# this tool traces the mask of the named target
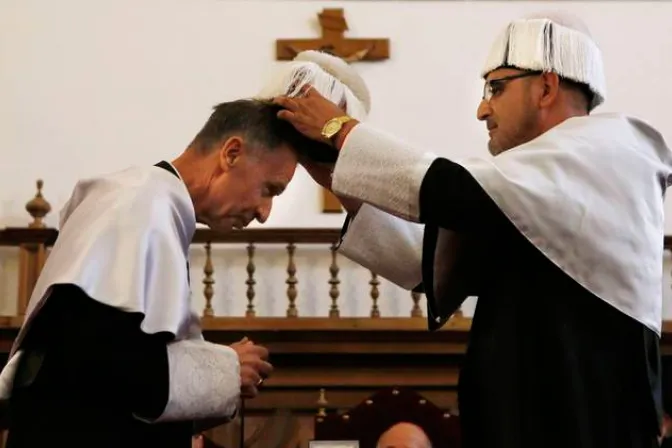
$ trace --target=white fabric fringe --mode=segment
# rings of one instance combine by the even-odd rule
[[[483,76],[495,69],[506,66],[529,70],[537,70],[557,73],[561,77],[588,85],[594,94],[591,111],[606,99],[606,83],[601,51],[591,37],[581,32],[544,18],[515,20],[500,34],[492,47],[482,72]]]
[[[370,107],[370,95],[365,83],[356,71],[344,61],[336,57],[315,51],[303,51],[291,62],[283,65],[271,75],[266,84],[256,96],[258,98],[271,98],[279,95],[296,96],[305,85],[310,85],[314,88],[323,96],[344,109],[348,115],[360,121],[364,121],[367,117]]]

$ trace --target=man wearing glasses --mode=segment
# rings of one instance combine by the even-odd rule
[[[661,419],[659,338],[662,318],[663,197],[672,173],[672,154],[659,133],[644,122],[624,115],[591,113],[606,99],[602,55],[584,25],[573,17],[544,15],[512,21],[495,41],[483,71],[485,91],[476,116],[488,126],[491,160],[473,159],[456,162],[415,149],[388,134],[351,118],[310,88],[300,97],[280,97],[275,100],[285,108],[278,114],[310,138],[331,143],[339,155],[334,166],[305,163],[315,179],[341,197],[349,213],[340,250],[344,255],[404,288],[422,291],[427,295],[429,330],[439,329],[467,296],[478,296],[467,353],[460,376],[459,395],[464,447],[534,447],[591,448],[656,446]]]

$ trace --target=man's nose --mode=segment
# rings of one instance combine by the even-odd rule
[[[490,108],[489,102],[484,99],[480,102],[480,103],[477,109],[477,119],[481,121],[485,120],[491,115],[492,111],[491,106]]]
[[[256,212],[256,217],[255,217],[257,221],[263,224],[269,218],[272,207],[272,198],[268,198],[270,199],[265,199],[262,203],[258,208]]]

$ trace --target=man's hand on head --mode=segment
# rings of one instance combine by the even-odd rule
[[[326,143],[340,149],[347,133],[357,124],[357,120],[352,120],[345,124],[339,133],[334,137],[333,141],[324,137],[322,131],[325,125],[329,120],[347,115],[344,111],[335,104],[325,98],[311,86],[307,86],[302,89],[300,96],[294,97],[281,96],[274,99],[274,103],[280,105],[284,109],[278,112],[278,117],[290,123],[300,132],[307,137],[313,140]]]

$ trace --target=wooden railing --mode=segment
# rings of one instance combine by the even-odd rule
[[[286,277],[284,281],[286,294],[287,306],[283,317],[288,318],[304,317],[297,306],[297,265],[295,259],[297,247],[313,245],[324,246],[325,256],[330,252],[331,263],[328,267],[328,294],[330,303],[327,314],[312,317],[329,318],[330,325],[361,326],[363,316],[358,316],[358,320],[337,323],[331,319],[342,317],[339,301],[341,294],[339,274],[341,270],[336,246],[341,232],[340,228],[320,229],[298,228],[250,229],[222,233],[200,228],[195,233],[192,244],[203,248],[205,257],[202,270],[203,297],[204,303],[202,314],[204,319],[217,318],[212,302],[215,290],[215,265],[212,254],[214,245],[232,245],[238,256],[246,253],[246,279],[235,279],[245,284],[246,307],[243,316],[225,316],[229,318],[236,317],[255,318],[260,316],[255,302],[258,297],[257,286],[264,273],[259,274],[255,256],[259,247],[268,246],[284,246],[287,261],[285,267]],[[46,227],[45,218],[51,210],[51,206],[42,193],[43,183],[38,179],[36,195],[25,206],[32,219],[26,227],[7,228],[0,230],[0,246],[12,246],[18,248],[19,265],[18,272],[16,319],[0,319],[0,326],[14,326],[21,321],[34,286],[51,248],[58,236],[58,230]],[[369,272],[368,285],[358,285],[359,290],[367,288],[371,303],[367,319],[376,319],[382,317],[378,303],[381,281],[375,272]],[[413,320],[409,328],[418,329],[424,326],[423,315],[420,303],[422,295],[409,292],[409,310],[405,317]],[[468,329],[470,320],[458,311],[446,327]],[[665,250],[672,250],[672,236],[666,236],[664,240]],[[665,333],[672,329],[672,323],[665,322]],[[197,283],[192,275],[192,290],[197,291]],[[273,325],[284,327],[283,323],[274,322]],[[313,322],[318,327],[325,323]],[[400,322],[390,322],[393,327]]]
[[[215,245],[223,246],[232,245],[238,257],[246,253],[247,263],[245,270],[247,279],[236,279],[245,283],[246,306],[244,316],[248,318],[258,317],[255,301],[258,297],[257,286],[264,273],[260,273],[255,258],[258,248],[272,246],[276,248],[284,246],[287,261],[285,269],[286,275],[285,284],[287,304],[284,318],[300,318],[301,313],[297,306],[297,266],[295,255],[299,246],[324,246],[324,257],[331,256],[327,274],[329,304],[328,313],[318,317],[339,318],[343,316],[338,302],[341,297],[341,284],[339,258],[336,246],[340,238],[341,228],[284,228],[236,230],[226,234],[198,227],[191,245],[203,247],[205,256],[202,272],[204,306],[202,313],[203,318],[217,318],[212,302],[215,290],[215,263],[212,254]],[[37,181],[37,194],[26,205],[26,209],[32,218],[27,227],[13,227],[0,230],[0,246],[17,247],[19,260],[17,301],[15,317],[21,318],[24,314],[32,291],[50,250],[58,236],[58,230],[46,226],[45,219],[52,207],[43,195],[43,181]],[[371,303],[370,311],[367,317],[373,320],[382,316],[378,304],[381,280],[375,272],[369,272],[369,282],[358,289],[367,288]],[[420,304],[421,294],[408,292],[409,302],[407,318],[423,318],[423,313]],[[196,292],[198,288],[192,274],[192,289]],[[464,319],[459,312],[454,319]]]

